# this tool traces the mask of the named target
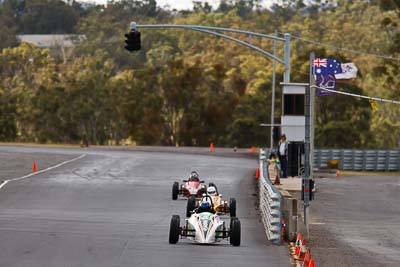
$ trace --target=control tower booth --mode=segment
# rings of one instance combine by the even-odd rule
[[[304,152],[305,130],[305,91],[308,86],[306,83],[281,83],[282,87],[282,105],[281,128],[281,133],[285,134],[289,142],[288,149],[288,176],[299,176],[304,163]]]

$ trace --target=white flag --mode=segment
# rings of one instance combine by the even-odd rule
[[[342,65],[341,63],[342,73],[335,74],[335,78],[338,79],[349,79],[356,78],[357,76],[357,72],[358,70],[354,63],[343,63]]]

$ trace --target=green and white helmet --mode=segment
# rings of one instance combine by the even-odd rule
[[[211,186],[207,188],[207,194],[211,196],[215,196],[216,194],[216,188],[213,186]]]

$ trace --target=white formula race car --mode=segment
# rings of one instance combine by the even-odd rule
[[[231,245],[236,246],[240,246],[241,236],[241,225],[239,219],[235,217],[230,217],[230,225],[229,229],[226,227],[225,222],[221,220],[219,216],[210,212],[203,212],[199,213],[193,213],[189,219],[185,219],[185,225],[181,227],[180,224],[180,219],[179,215],[173,215],[171,219],[169,237],[169,244],[175,244],[179,241],[179,236],[188,238],[198,243],[205,244],[210,244],[218,242],[224,239],[229,240]]]

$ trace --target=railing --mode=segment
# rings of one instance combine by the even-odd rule
[[[263,223],[268,240],[272,241],[275,244],[279,245],[281,242],[281,196],[279,192],[272,184],[269,178],[268,173],[268,168],[265,156],[260,158],[259,166],[260,170],[259,186],[260,208],[262,221]]]
[[[317,168],[326,167],[328,160],[334,159],[339,160],[339,169],[344,170],[378,171],[400,171],[400,150],[361,150],[339,149],[316,149],[314,155],[314,167]]]

